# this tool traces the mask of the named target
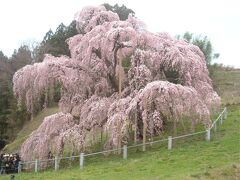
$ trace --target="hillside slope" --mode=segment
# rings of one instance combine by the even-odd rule
[[[45,117],[58,112],[59,110],[59,108],[57,107],[53,107],[45,109],[36,116],[32,121],[28,121],[23,127],[21,131],[19,132],[17,136],[13,142],[5,146],[5,147],[3,150],[3,152],[9,153],[12,152],[17,152],[19,149],[21,145],[34,130],[37,129],[42,122],[44,118]]]
[[[189,139],[185,141],[179,141],[174,143],[174,147],[172,151],[168,151],[166,143],[157,146],[149,147],[145,153],[141,152],[141,148],[131,150],[128,156],[128,160],[123,160],[121,156],[115,155],[86,158],[86,165],[83,170],[79,170],[79,163],[77,158],[73,164],[67,163],[60,167],[60,171],[56,172],[50,170],[38,173],[24,173],[15,175],[17,179],[73,179],[217,179],[225,179],[240,179],[240,103],[240,70],[234,70],[228,71],[222,70],[218,70],[213,77],[213,83],[216,89],[221,96],[224,105],[228,104],[229,114],[228,118],[220,129],[213,136],[211,143],[204,141],[204,137],[195,141]],[[19,134],[16,140],[4,149],[10,151],[18,148],[26,137],[30,133],[39,126],[44,116],[52,114],[58,111],[58,108],[50,108],[37,117],[37,122],[32,121],[25,125],[23,130]],[[9,179],[9,176],[3,176],[2,179]]]
[[[61,180],[86,179],[175,179],[214,179],[218,180],[233,179],[240,179],[240,134],[239,130],[240,120],[240,106],[238,105],[228,107],[229,111],[229,115],[227,119],[216,133],[214,133],[211,142],[207,142],[203,139],[194,141],[190,139],[182,141],[174,142],[173,150],[169,151],[165,148],[167,147],[166,143],[147,148],[147,151],[143,153],[139,150],[134,150],[129,152],[127,160],[123,160],[122,157],[117,155],[93,157],[87,157],[85,166],[83,170],[80,170],[78,164],[78,160],[73,164],[74,168],[68,165],[67,169],[60,166],[60,170],[56,172],[51,170],[38,173],[22,173],[16,175],[16,179],[26,180],[29,179],[46,179],[50,180],[57,179]],[[9,179],[9,176],[3,176],[3,179]]]
[[[214,87],[218,94],[221,96],[223,105],[236,104],[240,104],[240,70],[232,69],[233,70],[216,69],[218,70],[214,71],[214,74],[212,78]]]

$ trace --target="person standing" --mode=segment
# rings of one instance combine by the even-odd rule
[[[1,154],[0,157],[0,176],[2,173],[2,166],[3,154]]]

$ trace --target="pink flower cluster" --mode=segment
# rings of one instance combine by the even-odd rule
[[[46,101],[49,88],[53,91],[56,84],[61,84],[61,97],[59,105],[62,112],[45,118],[43,124],[35,131],[29,137],[22,145],[21,152],[23,160],[29,160],[33,158],[44,158],[50,150],[58,154],[69,148],[73,151],[78,152],[87,145],[86,135],[98,128],[104,129],[108,135],[105,147],[110,148],[118,146],[129,141],[129,130],[134,126],[138,136],[142,134],[142,123],[146,124],[147,135],[153,136],[162,132],[167,121],[178,121],[182,119],[189,119],[193,124],[200,122],[208,126],[210,122],[210,112],[220,106],[220,98],[213,89],[206,65],[204,56],[198,47],[171,37],[166,33],[155,34],[146,30],[142,22],[132,17],[125,21],[120,21],[118,16],[102,7],[87,7],[76,15],[77,27],[80,34],[67,40],[72,57],[54,57],[47,54],[43,62],[26,66],[15,73],[13,80],[13,89],[20,105],[24,103],[32,114],[36,105],[41,103],[40,99],[45,96]],[[117,92],[121,84],[121,97]],[[118,78],[123,78],[120,85]],[[120,68],[120,60],[124,65]]]

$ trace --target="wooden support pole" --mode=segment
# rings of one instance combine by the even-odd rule
[[[145,146],[146,140],[146,123],[144,119],[143,124],[143,151],[146,151],[146,144]]]
[[[172,136],[169,136],[168,139],[168,150],[171,150],[172,148]]]
[[[118,142],[118,154],[121,154],[121,137],[119,137]]]
[[[124,145],[123,148],[123,159],[127,159],[127,145]]]
[[[214,130],[216,133],[217,129],[217,123],[215,121],[214,126]]]
[[[207,129],[206,134],[206,141],[210,141],[211,137],[211,129],[209,129],[211,128]]]
[[[118,85],[119,89],[119,99],[121,99],[121,95],[122,85],[122,61],[123,60],[119,59],[119,87]]]
[[[137,110],[135,114],[134,127],[134,143],[136,146],[137,142]]]
[[[227,109],[225,107],[224,115],[224,119],[228,118],[227,117]]]
[[[103,129],[101,127],[101,144],[103,140]]]
[[[84,163],[84,153],[80,153],[80,169],[83,169]]]
[[[118,70],[119,80],[119,85],[118,86],[119,90],[118,88],[119,92],[119,101],[121,99],[122,93],[121,95],[122,91],[121,93],[122,87],[122,61],[123,60],[119,59],[119,66]],[[119,137],[118,142],[118,154],[121,154],[121,137]]]
[[[58,156],[55,156],[55,170],[56,172],[59,168],[58,161]]]
[[[36,158],[35,163],[35,173],[39,172],[38,171],[38,160]]]

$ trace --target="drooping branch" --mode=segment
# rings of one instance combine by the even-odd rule
[[[112,50],[114,55],[113,62],[113,77],[117,76],[116,75],[116,68],[118,60],[117,59],[117,53],[119,49],[124,48],[128,48],[133,47],[123,42],[120,42],[119,37],[120,39],[120,35],[118,32],[115,38],[114,36],[114,45]]]
[[[165,128],[166,122],[176,122],[186,117],[194,126],[198,123],[202,123],[207,127],[210,121],[209,116],[212,110],[219,106],[220,98],[213,89],[205,62],[203,53],[195,46],[171,37],[166,33],[155,34],[145,30],[141,22],[131,16],[127,21],[120,21],[118,15],[108,11],[103,7],[86,7],[76,17],[78,31],[82,33],[67,40],[71,54],[71,58],[64,56],[60,57],[46,56],[43,62],[24,67],[15,73],[13,80],[13,87],[14,93],[18,100],[19,104],[25,104],[29,112],[34,111],[34,106],[39,103],[42,96],[46,95],[46,90],[55,85],[60,85],[62,90],[59,105],[61,112],[52,116],[46,117],[43,123],[24,143],[21,149],[23,160],[30,160],[34,155],[43,159],[51,149],[57,154],[61,154],[67,149],[77,152],[88,146],[86,137],[89,133],[96,135],[98,128],[105,128],[108,135],[105,148],[118,147],[130,141],[130,129],[134,126],[135,136],[134,141],[160,134]],[[126,71],[122,73],[121,63],[125,63]],[[117,88],[121,89],[121,97],[116,92]],[[119,77],[121,78],[119,88],[116,82]]]

